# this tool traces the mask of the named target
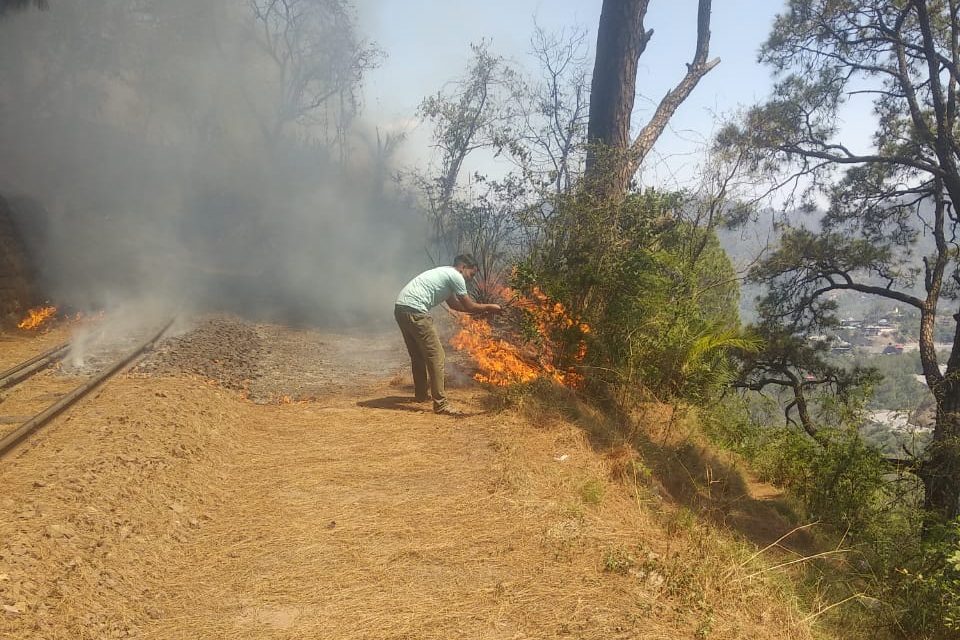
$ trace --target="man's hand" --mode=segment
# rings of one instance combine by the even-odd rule
[[[483,304],[475,302],[468,294],[464,296],[452,296],[446,301],[452,310],[468,313],[473,315],[488,314],[497,314],[502,313],[502,307],[497,304]]]

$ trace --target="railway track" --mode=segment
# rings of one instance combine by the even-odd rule
[[[7,389],[32,376],[43,369],[64,357],[69,351],[70,343],[64,343],[16,365],[0,373],[0,390]]]
[[[85,379],[78,385],[69,388],[49,399],[53,401],[38,412],[20,416],[7,414],[9,408],[5,398],[0,398],[0,416],[9,428],[0,430],[0,459],[6,455],[35,432],[128,366],[160,340],[174,322],[172,317],[158,331],[151,331],[148,338],[138,342],[136,346]],[[63,343],[0,373],[0,390],[10,393],[41,371],[62,360],[70,353],[71,343]],[[42,400],[51,394],[44,394]],[[35,400],[27,406],[36,404]]]

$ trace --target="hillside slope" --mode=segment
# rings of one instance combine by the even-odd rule
[[[406,399],[405,389],[382,382],[364,389],[361,397],[339,393],[301,403],[256,405],[239,394],[195,377],[156,374],[120,377],[0,465],[0,486],[5,487],[0,541],[0,636],[6,638],[565,638],[734,638],[799,640],[815,637],[782,581],[749,559],[757,548],[738,543],[624,474],[623,458],[592,444],[586,433],[555,412],[487,411],[488,397],[481,389],[455,389],[455,398],[475,415],[459,420],[436,416]]]

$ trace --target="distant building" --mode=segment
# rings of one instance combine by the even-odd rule
[[[852,353],[853,349],[853,345],[851,343],[841,340],[839,340],[833,344],[831,348],[831,352],[837,354],[847,354]]]
[[[888,335],[896,332],[896,328],[893,326],[888,324],[887,326],[873,325],[864,326],[861,330],[862,334],[866,336],[874,336]]]
[[[869,422],[883,426],[893,431],[907,431],[909,422],[909,413],[905,411],[876,410],[868,412],[865,419]]]
[[[865,419],[867,423],[875,424],[883,427],[893,432],[904,434],[909,434],[931,432],[932,428],[928,426],[922,426],[915,424],[911,421],[911,412],[902,411],[878,410],[867,412]]]

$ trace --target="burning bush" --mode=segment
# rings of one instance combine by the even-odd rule
[[[476,364],[478,371],[473,377],[480,382],[503,387],[546,378],[570,387],[578,387],[584,378],[575,370],[587,354],[586,336],[591,331],[589,326],[573,319],[562,304],[552,300],[535,286],[527,297],[504,287],[496,292],[496,297],[504,301],[505,313],[495,325],[485,319],[464,316],[461,321],[462,327],[452,341],[454,348],[468,353]]]
[[[49,306],[30,309],[27,316],[23,318],[17,326],[21,329],[28,330],[38,330],[45,324],[56,316],[57,310],[56,306]]]

